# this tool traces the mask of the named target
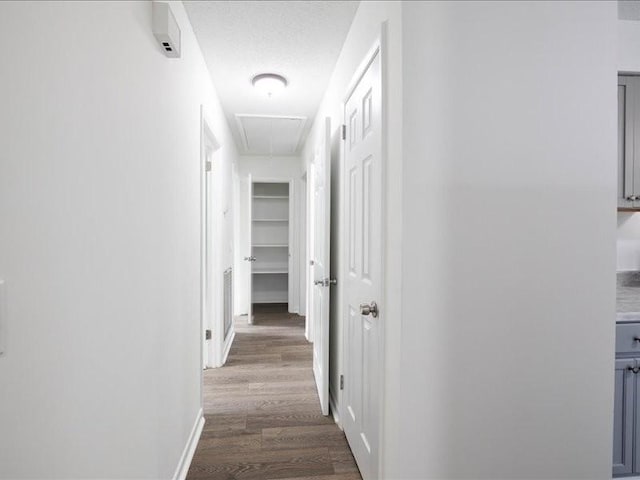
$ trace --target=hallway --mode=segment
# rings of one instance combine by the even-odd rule
[[[273,479],[360,480],[360,476],[344,436],[331,417],[321,416],[312,370],[312,345],[304,338],[304,317],[286,313],[285,306],[264,306],[254,311],[255,325],[248,326],[244,316],[235,320],[236,336],[225,367],[204,371],[204,410],[206,422],[187,479]]]

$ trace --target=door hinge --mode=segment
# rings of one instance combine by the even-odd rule
[[[340,375],[340,390],[343,390],[344,388],[344,375]]]
[[[346,140],[346,125],[343,124],[341,127],[341,134],[342,140]]]
[[[212,332],[211,329],[207,329],[205,332],[205,338],[206,340],[210,340],[212,336]]]
[[[206,161],[205,164],[205,171],[210,172],[212,169],[212,162],[210,161]]]

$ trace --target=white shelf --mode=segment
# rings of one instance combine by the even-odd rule
[[[255,248],[288,248],[288,245],[286,244],[255,244],[251,246]]]
[[[267,222],[282,223],[287,222],[290,220],[286,219],[253,219],[253,222]]]
[[[260,296],[256,296],[256,299],[251,303],[256,304],[279,304],[288,303],[288,296],[286,295],[281,295],[280,297],[276,298],[272,298]]]
[[[258,275],[253,275],[253,286],[252,299],[253,303],[258,303],[275,302],[280,303],[288,301],[288,275],[284,274],[260,274]]]
[[[254,274],[278,274],[276,275],[284,274],[288,274],[288,268],[254,268],[252,272]]]

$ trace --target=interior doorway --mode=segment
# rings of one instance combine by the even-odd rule
[[[291,282],[298,280],[292,276],[292,242],[293,232],[291,227],[293,207],[290,181],[252,179],[250,183],[248,218],[249,223],[250,255],[244,259],[250,262],[247,291],[249,295],[249,325],[254,322],[253,307],[262,305],[281,306],[286,312],[290,311],[291,293]]]
[[[220,207],[218,182],[220,175],[217,167],[216,156],[220,146],[212,130],[211,123],[203,109],[201,109],[201,230],[201,320],[202,350],[201,355],[203,369],[222,366],[226,358],[235,335],[233,321],[233,272],[231,268],[224,268],[220,256],[223,247],[219,225],[226,225],[230,223],[225,217],[231,213],[226,209],[223,213]]]

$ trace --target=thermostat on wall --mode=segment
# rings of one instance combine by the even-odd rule
[[[176,58],[181,57],[181,33],[178,25],[168,3],[162,2],[154,1],[152,5],[153,10],[152,15],[153,33],[160,45],[166,56]]]

